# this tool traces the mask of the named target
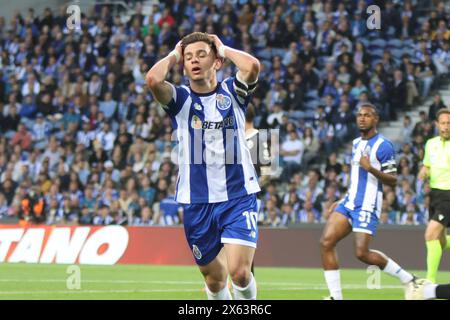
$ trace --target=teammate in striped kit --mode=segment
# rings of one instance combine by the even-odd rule
[[[337,202],[330,208],[331,214],[324,229],[321,241],[321,253],[325,279],[330,292],[330,299],[338,300],[342,299],[339,266],[335,248],[336,244],[353,231],[355,239],[356,256],[361,261],[370,265],[376,265],[385,272],[399,279],[405,285],[405,299],[411,299],[413,290],[417,286],[416,277],[403,269],[395,262],[380,251],[370,250],[369,246],[371,239],[375,236],[383,198],[382,191],[382,183],[394,187],[397,181],[396,172],[395,152],[392,143],[377,132],[376,126],[379,120],[379,115],[375,106],[365,103],[360,106],[357,112],[357,124],[362,136],[353,141],[350,187],[344,199]]]
[[[245,113],[250,97],[256,86],[259,72],[259,61],[247,53],[225,46],[217,36],[196,32],[184,37],[170,54],[154,65],[147,74],[146,81],[154,97],[158,100],[172,120],[178,142],[178,156],[179,174],[176,189],[176,201],[183,204],[184,212],[184,225],[187,240],[205,281],[208,299],[232,299],[227,285],[227,276],[231,277],[235,299],[256,299],[256,282],[250,270],[258,238],[256,194],[260,189],[245,138]],[[182,63],[185,73],[189,79],[189,86],[175,86],[164,80],[168,73],[178,63]],[[238,67],[236,75],[221,82],[217,81],[216,74],[226,57]]]

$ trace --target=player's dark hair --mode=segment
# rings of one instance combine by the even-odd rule
[[[359,104],[358,110],[359,110],[364,107],[369,108],[370,108],[374,111],[375,115],[379,116],[379,112],[377,107],[374,105],[370,103],[366,102]]]
[[[439,117],[443,114],[447,114],[450,115],[450,110],[446,108],[444,108],[440,109],[436,114],[436,118],[438,122],[439,121]]]
[[[204,42],[208,44],[212,49],[216,55],[217,57],[217,49],[213,41],[213,40],[210,39],[208,34],[207,33],[199,32],[194,32],[192,33],[187,35],[182,38],[181,43],[182,49],[184,54],[184,47],[185,49],[187,45],[197,42]]]

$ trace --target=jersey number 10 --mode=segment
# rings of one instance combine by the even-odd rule
[[[250,212],[246,211],[241,214],[246,217],[247,227],[250,231],[251,229],[256,230],[257,226],[257,213],[255,212]]]

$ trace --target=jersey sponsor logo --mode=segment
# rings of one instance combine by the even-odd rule
[[[223,110],[227,110],[231,105],[231,100],[229,97],[222,94],[218,94],[216,97],[216,104],[218,109]]]
[[[231,116],[224,118],[223,120],[218,122],[208,121],[204,121],[202,124],[202,129],[221,129],[231,127],[235,126],[234,125],[234,118]]]
[[[438,216],[439,221],[442,221],[444,219],[444,215],[440,214]]]
[[[200,260],[202,258],[202,254],[198,247],[195,245],[193,245],[193,251],[192,249],[195,258],[198,260]]]
[[[191,127],[194,129],[220,129],[234,127],[234,118],[231,116],[225,118],[221,121],[216,122],[212,121],[201,121],[201,120],[197,115],[193,115],[191,122]]]

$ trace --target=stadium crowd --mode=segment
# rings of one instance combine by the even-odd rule
[[[178,167],[170,160],[173,147],[171,121],[152,98],[144,80],[146,73],[155,62],[169,53],[182,36],[195,30],[218,34],[224,44],[250,52],[260,59],[262,66],[258,87],[252,100],[256,115],[254,123],[257,128],[278,129],[280,134],[281,170],[263,182],[259,223],[265,226],[286,226],[292,224],[325,222],[330,205],[344,194],[349,181],[350,142],[357,134],[354,111],[359,103],[370,101],[378,107],[383,121],[397,119],[399,112],[410,110],[431,94],[439,81],[448,77],[450,64],[450,18],[443,1],[388,1],[381,9],[381,30],[368,30],[366,7],[378,1],[363,0],[333,1],[282,0],[224,1],[187,1],[173,0],[152,7],[152,14],[144,16],[140,2],[135,3],[136,12],[127,23],[113,14],[110,6],[97,4],[90,12],[82,13],[81,29],[67,30],[65,7],[59,13],[47,8],[41,17],[31,9],[25,14],[17,13],[8,24],[3,17],[0,21],[0,219],[18,218],[22,221],[51,224],[75,224],[170,225],[182,223],[182,209],[173,201]],[[427,218],[428,186],[416,185],[416,173],[423,157],[424,142],[436,133],[433,123],[435,111],[445,106],[437,94],[428,114],[422,112],[420,122],[414,124],[406,115],[402,132],[405,143],[399,146],[398,161],[399,182],[396,189],[385,187],[381,222],[385,224],[424,224]],[[231,64],[226,63],[219,73],[219,81],[236,72]],[[182,69],[173,71],[169,80],[176,84],[184,84]]]

